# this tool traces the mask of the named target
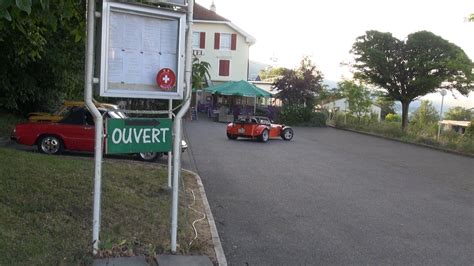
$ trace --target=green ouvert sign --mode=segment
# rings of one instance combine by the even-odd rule
[[[171,151],[173,142],[172,135],[172,123],[171,119],[167,119],[155,118],[151,119],[145,118],[129,118],[127,119],[107,119],[106,124],[106,153],[109,154],[128,153],[147,152],[166,152]]]

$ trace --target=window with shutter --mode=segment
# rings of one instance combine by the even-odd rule
[[[193,50],[196,49],[198,49],[200,46],[200,33],[198,32],[193,32]]]
[[[219,49],[220,47],[220,33],[215,33],[214,44],[214,49]]]
[[[220,36],[220,50],[231,50],[231,34],[225,33],[221,33]]]
[[[205,49],[205,32],[200,32],[200,47],[201,49]]]
[[[229,76],[230,72],[230,60],[219,60],[219,76]]]
[[[231,37],[231,50],[236,50],[237,40],[237,34],[232,34]]]
[[[205,47],[205,32],[193,32],[193,50],[200,49],[204,49]]]

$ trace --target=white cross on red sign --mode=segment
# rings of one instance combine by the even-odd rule
[[[163,90],[170,90],[175,86],[176,82],[176,76],[174,72],[171,69],[167,68],[163,68],[157,73],[156,80],[158,87]]]

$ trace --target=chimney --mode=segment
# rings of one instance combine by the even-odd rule
[[[215,13],[216,11],[216,7],[214,1],[215,0],[213,0],[211,6],[210,5],[210,10]]]

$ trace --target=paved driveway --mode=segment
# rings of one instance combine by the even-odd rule
[[[330,128],[296,128],[294,141],[273,140],[266,143],[245,140],[230,141],[226,138],[224,124],[201,120],[185,122],[185,133],[191,147],[182,166],[195,170],[201,175],[217,225],[229,265],[373,264],[455,264],[472,265],[474,260],[474,159]]]

